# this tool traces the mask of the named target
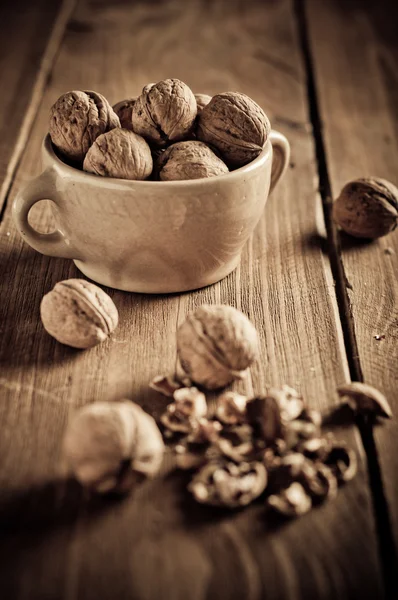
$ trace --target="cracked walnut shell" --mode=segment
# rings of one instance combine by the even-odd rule
[[[211,101],[204,107],[198,118],[197,135],[198,139],[215,147],[221,154],[228,166],[237,168],[244,165],[255,159],[261,152],[270,132],[270,124],[266,115],[259,105],[246,95],[235,92],[225,92],[212,97]]]
[[[164,445],[161,434],[153,418],[138,405],[129,400],[114,403],[100,402],[83,407],[67,427],[63,445],[63,456],[75,476],[82,485],[100,493],[113,492],[123,493],[127,492],[138,482],[144,478],[156,476],[163,461]]]
[[[72,91],[64,94],[58,99],[52,107],[50,113],[49,133],[53,144],[57,147],[63,156],[73,162],[82,163],[87,152],[98,136],[121,125],[118,117],[104,96],[94,91]]]
[[[57,283],[53,289],[43,297],[40,307],[41,320],[46,331],[59,342],[80,349],[92,347],[108,338],[118,324],[118,312],[111,298],[100,287],[81,279],[70,279]]]
[[[157,170],[159,179],[163,181],[197,179],[211,177],[228,173],[229,169],[225,164],[207,145],[202,142],[196,141],[186,141],[171,145],[167,150],[160,155],[157,164]]]
[[[391,182],[378,178],[363,178],[347,183],[343,188],[339,196],[333,204],[333,219],[349,235],[360,238],[373,239],[386,235],[396,228],[398,221],[398,190]]]
[[[177,331],[177,348],[181,365],[191,380],[209,389],[215,389],[223,387],[235,379],[241,378],[243,373],[258,356],[258,339],[256,329],[245,315],[231,306],[223,305],[203,305],[194,312],[189,314],[184,322]]]
[[[186,84],[177,79],[167,79],[154,84],[150,84],[144,87],[142,92],[135,102],[132,113],[133,130],[144,137],[148,142],[158,147],[164,147],[171,143],[187,138],[193,127],[197,112],[197,106],[194,94]]]
[[[87,153],[83,165],[83,170],[97,175],[132,180],[143,180],[149,177],[152,171],[153,163],[151,152],[147,142],[140,136],[125,129],[119,128],[111,131],[98,137]]]

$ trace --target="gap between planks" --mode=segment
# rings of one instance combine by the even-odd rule
[[[78,0],[63,0],[56,18],[44,52],[40,64],[35,83],[33,87],[30,100],[22,122],[14,149],[9,160],[5,177],[0,188],[0,223],[2,222],[6,210],[11,189],[21,160],[33,127],[53,66],[64,36],[67,24],[74,10]]]
[[[319,181],[319,191],[322,201],[328,244],[328,251],[332,274],[335,282],[335,291],[342,328],[351,381],[364,381],[360,360],[354,322],[347,290],[350,285],[345,273],[338,233],[332,217],[333,199],[326,152],[323,134],[322,117],[319,105],[315,72],[309,36],[306,12],[306,0],[294,0],[299,40],[306,70],[309,119],[312,124]],[[398,588],[396,568],[397,562],[397,552],[394,541],[388,505],[384,491],[379,460],[373,432],[373,425],[368,419],[359,418],[356,423],[359,430],[366,457],[378,539],[380,557],[384,579],[386,598],[397,598]]]

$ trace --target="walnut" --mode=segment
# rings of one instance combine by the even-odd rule
[[[132,97],[134,98],[130,98],[117,102],[112,108],[119,118],[121,127],[132,131],[132,113],[133,107],[136,101],[136,97]]]
[[[228,173],[229,169],[225,164],[207,145],[202,142],[196,141],[186,141],[171,145],[165,152],[160,155],[157,164],[157,171],[159,179],[163,181],[195,179],[211,177]]]
[[[217,418],[223,423],[229,425],[234,425],[243,423],[246,418],[246,407],[248,399],[247,397],[235,392],[226,392],[218,398],[216,413]]]
[[[398,189],[391,183],[383,179],[373,178],[364,178],[347,183],[343,188],[339,196],[333,204],[333,218],[343,231],[354,237],[372,239],[382,237],[395,229],[398,222]]]
[[[128,130],[119,128],[111,131],[98,137],[89,150],[83,164],[83,169],[88,172],[103,176],[134,180],[143,180],[149,177],[152,171],[153,164],[151,152],[149,147],[145,140],[140,136]]]
[[[144,87],[133,108],[132,118],[134,131],[142,136],[155,146],[164,147],[170,143],[184,139],[190,135],[197,113],[197,108],[194,94],[186,84],[177,79],[167,79],[156,84],[150,84]]]
[[[104,493],[112,491],[122,493],[129,491],[135,483],[146,477],[152,477],[158,473],[162,463],[164,451],[164,444],[159,430],[153,418],[133,402],[127,400],[113,403],[99,402],[83,407],[68,426],[64,437],[63,450],[64,456],[73,473],[82,485],[100,493]]]
[[[377,389],[367,384],[359,382],[352,382],[338,387],[337,391],[340,397],[344,401],[356,412],[363,414],[372,415],[387,418],[392,418],[393,414],[390,406],[385,396]]]
[[[205,106],[209,103],[212,97],[206,94],[194,94],[197,104],[197,114],[199,115],[202,111]]]
[[[65,158],[81,165],[88,150],[99,135],[116,128],[120,127],[120,120],[104,96],[93,91],[71,91],[61,96],[51,108],[49,130],[51,140]]]
[[[244,314],[229,305],[203,305],[194,312],[189,314],[184,322],[177,331],[177,349],[182,368],[193,381],[209,389],[215,389],[223,387],[235,379],[242,377],[243,373],[258,356],[258,339],[256,329]]]
[[[111,298],[99,287],[82,279],[70,279],[57,283],[53,289],[43,297],[40,307],[41,319],[45,330],[59,342],[77,348],[89,348],[107,339],[116,327],[118,323],[118,312]]]
[[[207,415],[207,405],[205,395],[194,387],[189,388],[181,388],[174,391],[173,396],[175,401],[168,405],[165,412],[160,419],[162,424],[171,431],[183,433],[191,432],[196,427],[198,419]]]
[[[300,516],[310,511],[312,507],[312,501],[310,497],[306,492],[303,486],[299,482],[294,482],[288,487],[276,495],[270,495],[268,498],[268,505],[276,512],[286,517],[293,517]]]
[[[227,92],[213,96],[211,100],[203,109],[198,118],[197,135],[198,139],[213,146],[218,150],[229,167],[240,167],[250,162],[260,154],[270,132],[270,123],[264,111],[250,98],[243,94],[235,92]]]

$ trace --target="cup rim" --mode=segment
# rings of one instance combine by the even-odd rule
[[[43,143],[43,149],[59,169],[75,179],[89,183],[93,183],[104,187],[110,184],[116,184],[123,187],[131,187],[132,185],[142,187],[154,187],[159,188],[160,185],[168,188],[179,187],[185,187],[190,188],[199,186],[201,187],[213,184],[216,182],[226,182],[231,183],[235,180],[239,180],[247,174],[263,166],[270,156],[272,149],[272,145],[269,136],[259,155],[251,162],[228,173],[214,177],[184,180],[159,181],[147,180],[132,180],[108,177],[103,177],[83,171],[69,165],[61,160],[55,152],[51,139],[50,134],[46,134]]]

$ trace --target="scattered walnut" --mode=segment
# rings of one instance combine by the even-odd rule
[[[118,324],[118,312],[111,298],[99,287],[82,279],[70,279],[57,283],[53,289],[43,297],[40,307],[41,319],[45,330],[59,342],[77,348],[89,348],[105,340],[111,334]]]
[[[227,92],[213,96],[211,100],[203,109],[198,118],[197,135],[198,139],[213,146],[218,150],[229,167],[239,167],[250,162],[260,154],[270,132],[270,123],[264,111],[250,98],[243,94],[235,92]]]
[[[355,412],[377,416],[385,418],[392,418],[392,410],[385,396],[378,390],[370,385],[359,382],[353,382],[339,386],[337,389],[339,395]]]
[[[212,97],[206,94],[194,94],[197,104],[197,114],[199,115],[202,111],[205,106],[210,102]]]
[[[49,130],[51,140],[65,158],[73,162],[82,163],[87,152],[98,136],[120,126],[119,119],[104,96],[92,91],[71,91],[61,96],[51,108]]]
[[[326,457],[324,458],[324,462],[333,472],[339,483],[346,482],[352,479],[355,475],[357,471],[357,461],[355,452],[344,444],[333,440],[330,444]]]
[[[264,490],[267,484],[267,473],[264,466],[258,462],[248,463],[244,462],[237,465],[233,463],[225,463],[213,462],[203,467],[193,478],[188,487],[198,502],[218,506],[224,506],[230,508],[235,508],[247,505],[260,495]]]
[[[159,179],[163,181],[197,179],[211,177],[228,173],[229,169],[225,164],[207,145],[202,142],[196,141],[186,141],[171,145],[165,152],[160,155],[157,164],[157,171]]]
[[[153,379],[149,385],[151,388],[163,395],[169,397],[173,397],[175,391],[185,386],[180,382],[170,375],[165,375],[163,376],[157,376]]]
[[[112,108],[119,118],[121,127],[132,131],[132,112],[136,99],[136,97],[130,98],[117,102]]]
[[[199,419],[207,414],[207,405],[205,395],[194,387],[189,388],[182,388],[178,389],[173,393],[174,401],[168,405],[165,412],[160,418],[161,422],[166,428],[172,432],[187,433],[191,432],[197,425],[198,418]]]
[[[271,495],[268,499],[268,505],[283,516],[290,517],[300,516],[310,511],[312,504],[311,498],[305,491],[303,486],[299,482],[294,482],[287,488],[283,490],[277,495]]]
[[[224,392],[218,399],[216,413],[218,419],[224,424],[233,425],[244,422],[246,417],[246,411],[247,397],[235,392]]]
[[[83,169],[88,172],[98,175],[133,180],[143,180],[150,176],[153,165],[151,151],[146,141],[140,136],[132,132],[125,129],[118,128],[113,130],[98,137],[88,151],[83,164]]]
[[[189,314],[184,322],[177,331],[177,348],[180,361],[184,370],[193,381],[209,389],[215,389],[223,387],[235,379],[242,377],[243,373],[258,356],[258,339],[256,330],[246,316],[231,306],[221,305],[203,305],[194,312]]]
[[[272,445],[276,440],[283,437],[283,427],[280,406],[273,395],[268,396],[258,396],[249,400],[247,404],[246,410],[248,422],[251,424],[254,430],[254,434],[268,445]]]
[[[167,79],[156,84],[150,84],[144,87],[142,92],[134,104],[132,116],[133,130],[144,137],[155,146],[164,147],[170,143],[184,139],[188,137],[193,127],[197,112],[196,100],[193,93],[187,85],[178,79]]]
[[[333,205],[333,217],[336,223],[347,233],[355,237],[372,239],[382,237],[395,229],[398,222],[398,189],[391,183],[383,179],[373,178],[364,178],[347,183]]]
[[[63,447],[64,456],[72,471],[81,484],[99,493],[104,493],[112,491],[122,493],[129,491],[135,483],[144,477],[151,477],[157,474],[161,466],[164,452],[164,446],[160,432],[153,418],[142,410],[139,406],[128,400],[115,403],[99,402],[86,406],[79,411],[66,430]]]

